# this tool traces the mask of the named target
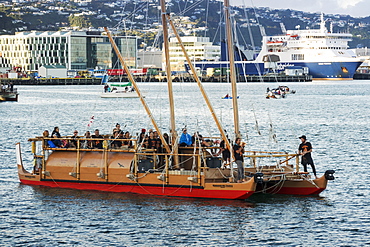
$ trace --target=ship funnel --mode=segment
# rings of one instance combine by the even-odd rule
[[[324,16],[322,12],[321,15],[320,30],[322,32],[327,32],[327,30],[325,26]]]

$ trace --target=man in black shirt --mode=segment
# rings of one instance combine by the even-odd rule
[[[220,144],[220,147],[222,155],[223,163],[222,167],[225,168],[227,166],[229,166],[230,162],[230,151],[225,142],[225,140],[222,140]],[[228,140],[230,144],[230,139],[228,139]],[[227,134],[226,137],[228,137]]]
[[[304,172],[307,172],[307,165],[310,164],[315,178],[317,178],[316,174],[316,170],[311,155],[312,150],[312,146],[310,142],[307,142],[306,137],[307,136],[303,135],[298,138],[300,139],[302,143],[299,145],[299,149],[298,150],[300,155],[302,155],[301,160],[301,164],[302,164],[304,168]]]
[[[95,140],[97,141],[92,141],[93,143],[93,148],[102,149],[103,147],[103,140]],[[101,136],[98,129],[96,129],[94,133],[95,134],[90,137],[95,138],[103,139],[103,136]]]
[[[69,140],[69,147],[73,148],[77,148],[78,143],[77,139],[79,138],[78,136],[78,132],[76,129],[73,133],[73,137],[72,135],[70,142]]]
[[[238,174],[237,181],[239,183],[245,181],[244,178],[244,163],[243,165],[244,157],[243,158],[244,150],[244,145],[241,145],[241,138],[236,138],[235,143],[233,147],[233,150],[235,161],[237,165]]]

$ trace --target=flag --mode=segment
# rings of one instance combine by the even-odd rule
[[[91,127],[94,120],[94,116],[93,115],[90,119],[90,120],[87,126],[90,127]]]

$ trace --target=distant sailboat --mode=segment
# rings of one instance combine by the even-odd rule
[[[133,87],[131,82],[109,82],[109,76],[108,74],[104,74],[102,78],[102,84],[104,87],[104,91],[99,95],[103,98],[137,98],[139,97],[135,91],[134,87]],[[147,96],[144,92],[143,97]]]

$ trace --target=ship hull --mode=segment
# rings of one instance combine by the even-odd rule
[[[307,67],[310,74],[314,80],[352,80],[355,72],[362,62],[358,61],[342,62],[331,62],[326,62],[277,62],[275,72],[279,73],[284,71],[287,68],[295,66],[300,67]],[[236,62],[237,73],[241,76],[258,75],[262,75],[266,72],[264,69],[264,63],[252,62],[249,61],[245,62]],[[206,70],[209,68],[226,68],[230,66],[230,64],[226,62],[196,62],[194,66],[202,69],[200,70]]]
[[[329,180],[335,180],[334,175],[335,171],[331,170],[327,170],[324,175],[318,178],[312,179],[308,172],[298,172],[294,171],[293,165],[287,165],[278,167],[272,166],[259,167],[258,169],[254,168],[248,168],[246,169],[249,174],[256,174],[257,172],[261,172],[264,174],[262,182],[257,184],[256,193],[278,194],[297,195],[317,195],[326,189]]]
[[[247,181],[242,183],[228,183],[223,177],[228,173],[225,170],[223,175],[214,168],[210,168],[204,169],[201,175],[194,171],[182,170],[172,170],[167,173],[153,169],[149,171],[153,165],[149,160],[140,160],[138,166],[140,172],[132,173],[131,166],[135,154],[131,152],[106,152],[106,160],[101,158],[105,154],[101,151],[88,151],[77,153],[73,150],[57,150],[57,148],[50,154],[44,165],[44,170],[35,168],[32,173],[24,169],[22,162],[19,142],[16,146],[17,150],[17,163],[19,180],[22,184],[83,190],[91,190],[122,193],[134,193],[148,195],[197,198],[228,199],[245,199],[252,195],[257,187],[253,177]],[[79,161],[79,167],[75,166],[77,158]],[[105,166],[100,166],[100,164],[105,164]]]
[[[216,183],[208,185],[207,187],[197,186],[163,185],[159,184],[123,183],[96,182],[92,181],[74,181],[52,180],[38,180],[39,175],[28,174],[24,176],[20,175],[20,182],[27,185],[53,187],[54,188],[62,188],[82,190],[90,190],[121,193],[134,193],[148,195],[177,197],[200,198],[225,199],[246,199],[254,193],[253,185],[251,190],[242,190],[242,187],[250,187],[247,181],[244,186],[236,185],[240,187],[240,190],[231,190],[229,189],[235,185],[228,185],[228,189],[223,190],[224,185]]]
[[[256,193],[278,194],[295,195],[317,195],[326,189],[327,184],[327,180],[324,178],[319,178],[321,179],[311,180],[300,179],[294,180],[287,180],[283,181],[267,182],[257,186]]]
[[[18,101],[18,93],[13,93],[3,92],[5,93],[0,93],[0,101]]]
[[[101,98],[139,98],[139,97],[136,92],[108,92],[104,93],[101,93]],[[145,95],[142,96],[145,97]]]
[[[277,72],[281,72],[290,67],[294,66],[303,67],[307,67],[312,78],[316,80],[352,80],[355,73],[357,69],[361,64],[363,62],[357,61],[352,61],[350,62],[306,62],[302,63],[292,62],[280,62],[276,64],[278,68]]]

